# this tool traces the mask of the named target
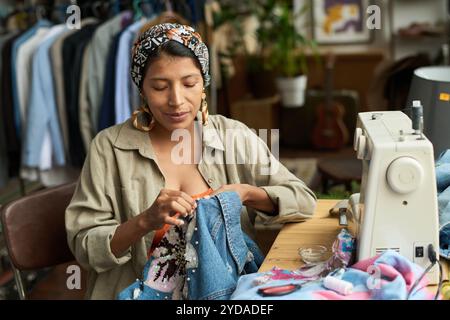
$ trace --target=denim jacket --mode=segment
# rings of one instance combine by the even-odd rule
[[[211,198],[198,199],[196,212],[194,218],[188,223],[184,234],[186,246],[184,257],[186,265],[185,285],[183,299],[196,300],[229,299],[235,288],[240,275],[256,272],[263,261],[263,257],[255,242],[242,231],[240,219],[242,207],[241,199],[235,191],[219,193]],[[164,292],[148,285],[146,279],[154,273],[150,268],[154,268],[152,255],[145,266],[142,279],[137,280],[119,294],[118,298],[122,300],[134,299],[138,300],[171,299],[175,298],[172,292]]]
[[[446,259],[450,259],[450,150],[445,150],[436,162],[436,169],[435,167],[437,185],[438,197],[439,220],[440,230],[440,237],[439,241],[440,245],[440,255]]]

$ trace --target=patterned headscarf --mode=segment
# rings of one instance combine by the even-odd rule
[[[144,71],[148,58],[152,52],[165,43],[171,40],[179,42],[191,50],[197,58],[201,66],[201,70],[204,80],[204,87],[208,86],[210,81],[209,68],[209,55],[207,46],[202,41],[201,37],[192,27],[175,23],[164,23],[153,26],[142,34],[134,44],[132,54],[133,52],[131,71],[131,76],[134,82],[138,87],[141,92],[142,90],[142,84],[145,76]]]

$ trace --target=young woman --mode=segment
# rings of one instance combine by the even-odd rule
[[[238,193],[245,208],[241,213],[242,230],[254,238],[253,222],[257,214],[272,221],[309,218],[314,212],[316,198],[311,190],[277,161],[263,142],[244,124],[218,115],[208,115],[205,90],[210,81],[208,49],[197,32],[188,26],[167,23],[154,26],[140,36],[133,48],[132,77],[141,92],[143,105],[128,121],[100,132],[92,142],[73,198],[66,212],[66,225],[69,246],[80,264],[88,270],[87,299],[115,299],[118,293],[141,275],[149,253],[170,226],[183,224],[181,217],[195,212],[195,198],[206,195],[212,196],[223,191],[233,190]],[[226,139],[233,135],[238,139]]]

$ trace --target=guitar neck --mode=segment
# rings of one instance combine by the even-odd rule
[[[333,87],[333,67],[327,66],[326,72],[325,87],[325,103],[328,109],[329,108],[330,108],[332,103]]]

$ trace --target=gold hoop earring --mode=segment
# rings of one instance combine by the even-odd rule
[[[202,111],[202,122],[203,126],[206,126],[208,123],[208,118],[209,114],[208,109],[208,105],[207,103],[205,89],[203,89],[202,98],[201,113]]]
[[[137,129],[141,131],[148,132],[155,126],[155,120],[147,104],[145,102],[145,104],[141,106],[138,110],[134,111],[132,115],[132,120],[133,126]],[[145,118],[144,120],[141,118]]]

